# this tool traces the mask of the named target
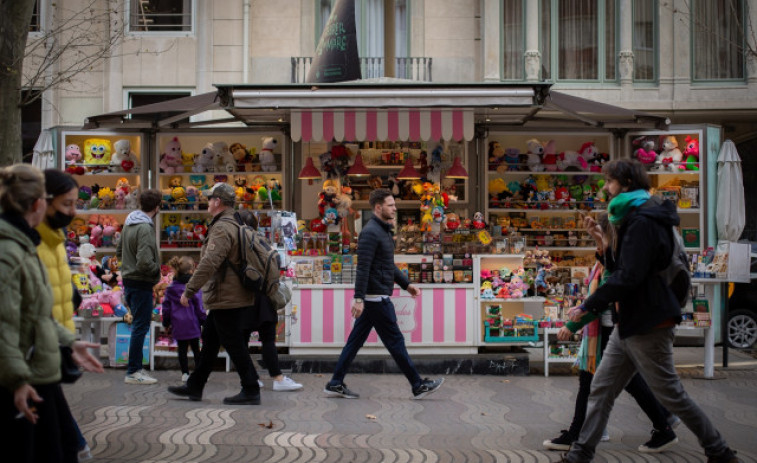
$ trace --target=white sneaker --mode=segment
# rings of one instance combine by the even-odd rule
[[[602,434],[600,441],[603,442],[605,442],[610,441],[610,437],[609,433],[607,429],[605,429]]]
[[[287,376],[284,376],[282,380],[278,381],[274,380],[273,383],[273,391],[293,391],[298,390],[303,388],[302,384],[297,383]]]
[[[78,461],[81,462],[87,461],[92,459],[91,450],[89,446],[85,445],[86,446],[82,449],[78,451]]]
[[[140,370],[131,374],[126,374],[124,382],[127,384],[133,384],[148,385],[157,383],[158,381],[157,379],[153,378],[145,373],[144,370]]]
[[[258,379],[258,384],[260,389],[263,389],[264,388],[264,384],[262,380]]]
[[[189,377],[189,374],[187,373],[183,373],[181,379],[182,382],[185,383],[186,383]]]

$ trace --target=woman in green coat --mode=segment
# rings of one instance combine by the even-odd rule
[[[52,294],[47,273],[37,254],[37,246],[40,242],[39,233],[34,229],[44,218],[47,207],[47,197],[42,172],[27,164],[18,164],[0,170],[0,281],[0,293],[4,301],[0,306],[0,426],[3,430],[0,440],[4,460],[18,462],[77,462],[77,439],[71,415],[60,384],[61,374],[59,345],[72,346],[75,361],[86,370],[102,372],[102,364],[86,349],[100,347],[96,344],[75,341],[73,334],[52,318]]]

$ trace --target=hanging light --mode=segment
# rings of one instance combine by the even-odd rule
[[[298,179],[303,180],[308,180],[308,183],[312,185],[314,180],[323,178],[320,172],[315,166],[311,157],[308,157],[305,164],[298,175]]]
[[[403,180],[411,180],[420,179],[421,177],[420,173],[415,169],[412,163],[412,160],[408,157],[405,162],[405,166],[403,168],[398,174],[396,179]]]
[[[355,159],[353,166],[348,170],[347,175],[350,176],[361,177],[370,176],[370,172],[366,167],[363,162],[362,156],[359,152]]]
[[[461,161],[459,156],[455,156],[452,166],[447,170],[445,177],[450,178],[468,179],[468,174],[465,168],[462,166]]]

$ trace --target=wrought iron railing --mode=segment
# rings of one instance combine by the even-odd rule
[[[386,76],[385,71],[385,59],[382,57],[360,57],[361,73],[363,79],[383,77],[393,77],[417,81],[432,82],[432,58],[428,57],[399,57],[395,58],[395,76]],[[291,57],[291,83],[305,83],[312,62],[313,57]]]

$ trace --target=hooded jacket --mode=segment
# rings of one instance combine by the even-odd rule
[[[152,290],[153,286],[160,281],[160,261],[157,246],[157,241],[155,227],[151,218],[143,211],[137,210],[128,215],[123,227],[121,237],[116,249],[116,256],[121,262],[121,272],[124,286],[129,286]]]
[[[184,306],[180,304],[180,299],[185,289],[185,285],[189,278],[183,279],[180,277],[175,279],[166,289],[162,304],[162,308],[163,326],[172,326],[172,337],[177,340],[187,340],[200,338],[201,334],[201,325],[205,322],[206,316],[202,305],[201,292],[199,292],[189,299],[189,306]]]
[[[64,245],[65,238],[62,230],[53,230],[45,221],[35,228],[40,234],[41,242],[37,248],[39,257],[45,266],[47,270],[53,294],[53,300],[52,313],[54,318],[73,333],[75,332],[75,326],[72,319],[74,307],[73,302],[73,290],[70,267]]]
[[[670,262],[674,248],[671,227],[680,224],[675,205],[670,201],[664,201],[657,197],[652,197],[641,207],[630,210],[618,229],[618,248],[613,252],[610,248],[604,251],[605,268],[611,273],[604,283],[584,302],[584,308],[595,313],[600,313],[607,308],[608,304],[618,303],[616,318],[621,339],[647,333],[660,324],[671,319],[679,324],[681,317],[681,310],[673,292],[657,273],[667,267]]]
[[[75,339],[73,334],[51,317],[52,297],[46,270],[38,257],[36,247],[31,238],[18,227],[0,217],[0,276],[0,294],[4,298],[0,308],[0,387],[11,393],[24,384],[40,385],[51,384],[60,381],[60,361],[59,344],[70,346]]]

